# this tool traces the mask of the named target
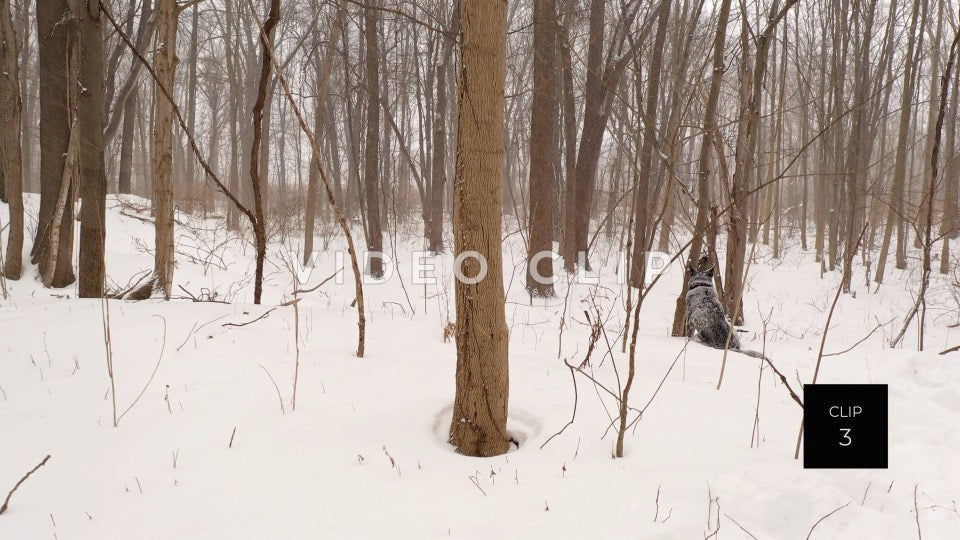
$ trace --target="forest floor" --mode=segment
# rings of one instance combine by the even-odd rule
[[[624,459],[610,459],[616,433],[608,428],[617,403],[599,384],[615,390],[625,377],[627,355],[620,352],[625,289],[615,281],[616,241],[600,237],[594,258],[601,285],[558,283],[558,298],[530,301],[524,289],[523,236],[511,233],[504,243],[510,352],[510,426],[520,448],[497,458],[461,457],[445,442],[454,390],[455,346],[442,336],[454,313],[450,254],[445,255],[441,285],[412,285],[409,253],[421,246],[419,227],[409,226],[395,241],[401,271],[385,284],[367,285],[367,355],[355,358],[357,323],[349,264],[342,285],[332,281],[301,298],[298,323],[292,306],[274,307],[291,297],[292,277],[282,260],[299,245],[274,230],[263,306],[252,305],[253,246],[230,235],[219,222],[179,216],[176,279],[173,301],[108,302],[118,427],[114,427],[101,301],[76,299],[76,289],[44,290],[28,266],[24,279],[8,283],[11,299],[0,301],[0,498],[47,453],[53,457],[15,491],[0,522],[1,539],[208,538],[497,538],[501,537],[690,538],[728,538],[794,539],[811,538],[877,539],[896,538],[954,539],[960,527],[960,353],[940,356],[936,352],[959,343],[957,288],[935,273],[929,299],[927,352],[918,353],[913,328],[898,349],[888,347],[917,291],[918,260],[903,271],[891,269],[877,295],[864,286],[864,267],[853,277],[857,296],[841,295],[826,344],[826,352],[850,351],[823,359],[819,383],[885,383],[889,385],[889,470],[805,470],[793,454],[803,413],[778,380],[755,359],[730,352],[721,389],[716,388],[723,352],[668,336],[683,268],[676,263],[654,288],[641,309],[636,380],[629,403],[646,413],[627,433]],[[748,278],[744,348],[766,351],[798,392],[812,377],[823,329],[840,275],[821,275],[812,255],[788,237],[780,261],[761,246]],[[108,200],[107,268],[110,279],[121,284],[152,266],[153,229],[142,199]],[[606,329],[586,370],[598,383],[577,374],[577,393],[565,362],[582,363],[591,331],[583,312],[600,308]],[[333,241],[305,288],[334,273]],[[179,286],[197,297],[211,291],[230,303],[193,302]],[[292,405],[298,331],[300,348],[295,411]],[[576,421],[542,448],[570,419],[576,402]],[[38,198],[29,196],[27,211],[34,216]]]

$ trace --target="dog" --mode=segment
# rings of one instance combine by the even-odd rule
[[[727,341],[729,336],[729,349],[740,350],[740,345],[738,337],[735,332],[731,335],[731,324],[718,298],[714,284],[714,270],[713,266],[703,271],[699,270],[688,264],[687,269],[689,275],[688,288],[686,295],[686,328],[688,337],[695,337],[702,343],[710,347],[721,349],[727,348]]]

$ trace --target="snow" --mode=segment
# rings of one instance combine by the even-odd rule
[[[291,410],[295,352],[293,307],[279,307],[255,323],[238,327],[291,297],[291,272],[281,260],[299,241],[277,237],[271,242],[263,306],[252,305],[253,248],[218,224],[180,214],[196,231],[179,226],[176,283],[195,294],[206,288],[233,304],[179,301],[109,302],[118,415],[134,401],[158,366],[140,401],[113,428],[100,301],[75,299],[75,285],[60,291],[43,290],[30,266],[0,306],[0,498],[47,453],[53,457],[17,490],[0,522],[0,538],[408,538],[562,537],[699,538],[715,531],[723,538],[756,538],[804,538],[818,519],[847,504],[817,525],[811,538],[909,538],[917,535],[914,489],[923,538],[955,538],[960,522],[955,500],[960,496],[960,367],[955,356],[935,353],[958,342],[956,288],[935,273],[929,300],[928,352],[916,352],[916,331],[910,330],[900,348],[888,348],[917,287],[917,260],[905,271],[888,269],[888,282],[875,295],[865,287],[862,266],[854,277],[857,296],[841,296],[825,350],[844,351],[881,323],[891,321],[846,354],[824,358],[820,383],[889,383],[889,470],[806,470],[793,457],[802,412],[767,369],[760,385],[759,446],[750,448],[760,361],[731,352],[720,391],[715,388],[723,353],[668,335],[682,268],[675,264],[643,304],[632,406],[642,408],[678,358],[641,420],[627,434],[624,459],[611,459],[615,432],[606,432],[617,403],[586,377],[578,376],[576,421],[541,450],[540,446],[570,420],[574,402],[573,381],[562,359],[581,363],[589,334],[583,311],[591,309],[591,292],[601,308],[621,378],[627,363],[617,340],[623,326],[623,287],[615,283],[616,248],[601,237],[594,261],[600,266],[600,285],[572,284],[558,359],[559,324],[569,283],[561,276],[557,298],[532,302],[524,292],[523,239],[514,234],[504,242],[510,348],[510,429],[521,447],[503,456],[481,459],[459,456],[446,444],[454,387],[455,345],[443,342],[443,328],[454,311],[449,252],[440,285],[411,285],[408,252],[421,249],[420,226],[399,227],[399,274],[385,284],[367,286],[367,356],[355,358],[357,328],[351,276],[303,296],[299,309],[300,361],[296,411]],[[761,316],[770,313],[765,350],[798,391],[812,376],[820,339],[839,274],[819,274],[819,265],[791,239],[778,262],[761,246],[747,282],[745,349],[763,349]],[[110,278],[121,284],[152,265],[152,225],[120,214],[119,201],[108,200],[107,267]],[[609,389],[618,385],[603,337],[587,370]],[[334,256],[323,252],[307,288],[334,272]],[[27,214],[34,217],[39,198],[27,196]],[[7,223],[7,207],[0,204],[0,220]]]

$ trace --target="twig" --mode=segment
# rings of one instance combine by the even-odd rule
[[[201,325],[197,326],[196,323],[191,331],[184,340],[175,350],[180,351],[185,344],[189,341],[190,337],[194,335],[198,331],[207,325],[217,321],[227,316],[228,315],[223,315]]]
[[[235,327],[240,327],[252,324],[267,317],[271,312],[278,308],[277,307],[273,307],[262,314],[258,317],[250,321],[242,323],[223,323],[222,326],[226,327],[230,326]]]
[[[578,400],[578,394],[576,376],[574,367],[567,363],[567,366],[570,371],[571,377],[573,381],[574,391],[574,401],[571,419],[557,432],[549,437],[539,448],[542,449],[554,438],[563,433],[565,429],[574,423],[576,415]]]
[[[232,448],[232,446],[237,428],[236,429],[236,425],[233,429],[228,446],[228,448]]]
[[[318,284],[312,288],[300,290],[295,290],[293,295],[299,295],[309,293],[315,291],[335,277],[344,269],[340,268],[331,275],[323,280]]]
[[[849,502],[835,509],[822,517],[816,522],[813,525],[808,533],[806,539],[809,540],[812,534],[814,529],[823,521],[838,511],[848,506],[851,503]]]
[[[823,354],[824,357],[835,356],[841,355],[849,352],[864,342],[878,330],[878,329],[891,323],[895,320],[895,318],[885,323],[879,323],[864,337],[852,345],[848,348],[841,351],[831,353],[827,353]]]
[[[960,345],[958,345],[944,350],[939,353],[939,355],[945,355],[960,350]]]
[[[734,524],[738,526],[741,530],[755,540],[757,540],[757,537],[744,528],[744,527],[733,518],[727,514],[725,513],[724,512],[724,516],[731,520]]]
[[[0,516],[7,510],[9,502],[13,494],[20,486],[24,482],[35,472],[41,467],[47,463],[51,456],[48,454],[42,461],[22,477],[8,494],[2,506],[0,506]]]
[[[917,503],[917,495],[918,483],[914,489],[914,504],[916,524],[917,526],[918,539],[922,540],[922,536],[920,523],[919,516],[919,511]]]
[[[157,362],[154,369],[137,398],[118,416],[116,422],[118,425],[121,419],[131,410],[142,397],[157,373],[159,367],[162,360],[165,348],[166,338],[166,329],[167,327],[165,318],[159,315],[152,315],[158,318],[163,322],[163,335],[161,349]]]
[[[273,384],[277,393],[278,399],[280,403],[281,412],[285,415],[285,409],[280,391],[274,379],[270,373],[262,364],[258,364],[263,370],[267,375],[270,380]]]

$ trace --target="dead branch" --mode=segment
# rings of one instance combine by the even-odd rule
[[[814,529],[822,522],[829,517],[838,511],[848,506],[851,503],[849,502],[841,506],[828,513],[822,517],[816,522],[813,525],[808,533],[806,539],[809,540],[812,534]]]
[[[960,351],[960,345],[958,345],[944,350],[939,353],[939,355],[945,355],[953,352]]]
[[[254,323],[260,320],[264,319],[273,311],[280,306],[275,306],[262,314],[258,317],[252,320],[242,323],[223,323],[222,326],[227,327],[237,327],[246,326]]]
[[[2,506],[0,506],[0,516],[8,509],[9,502],[14,492],[35,472],[41,467],[45,465],[51,456],[48,454],[42,461],[22,477],[8,494]]]

